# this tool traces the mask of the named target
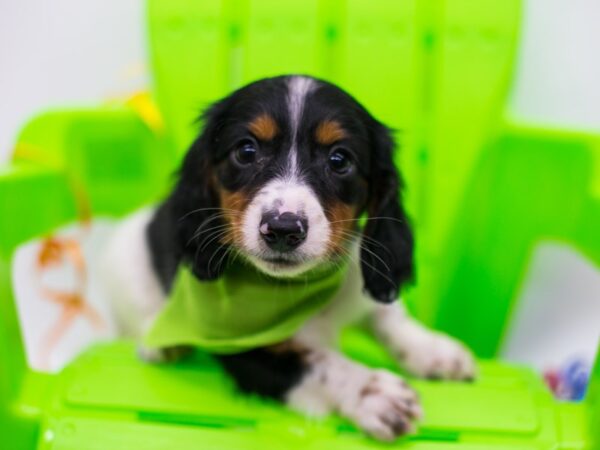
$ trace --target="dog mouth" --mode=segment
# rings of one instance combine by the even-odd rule
[[[314,267],[320,262],[317,258],[308,260],[302,255],[272,254],[252,255],[248,255],[250,261],[256,268],[270,276],[279,277],[294,277],[302,274]]]
[[[276,267],[287,268],[291,268],[301,266],[302,262],[298,260],[286,258],[281,256],[275,256],[273,257],[265,257],[261,258],[264,262],[268,264]]]

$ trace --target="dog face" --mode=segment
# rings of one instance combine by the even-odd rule
[[[297,276],[318,265],[333,263],[348,252],[349,243],[357,236],[361,236],[361,265],[366,289],[377,301],[394,301],[402,283],[412,276],[412,236],[398,196],[400,183],[392,158],[393,142],[388,129],[378,122],[352,97],[332,84],[305,76],[283,76],[252,83],[212,106],[204,115],[204,131],[191,147],[183,163],[178,184],[166,205],[173,222],[172,228],[179,254],[200,279],[209,280],[220,276],[232,255],[240,254],[262,271],[273,276]],[[361,235],[357,231],[359,217],[365,211],[369,216]]]

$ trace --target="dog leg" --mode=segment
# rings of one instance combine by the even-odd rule
[[[428,329],[415,320],[409,317],[400,303],[377,305],[372,315],[374,330],[384,344],[395,356],[403,367],[414,375],[427,378],[437,378],[461,380],[472,380],[476,374],[476,366],[471,352],[460,342],[448,336]]]
[[[333,350],[313,349],[292,342],[287,344],[266,349],[258,349],[235,355],[217,356],[225,368],[233,377],[242,390],[281,400],[297,411],[313,416],[319,416],[336,412],[352,421],[355,425],[377,439],[388,441],[414,430],[414,422],[422,416],[417,394],[398,376],[385,370],[373,370],[349,360]]]
[[[298,385],[291,390],[287,396],[287,403],[294,409],[313,415],[320,415],[332,412],[336,412],[349,419],[357,426],[373,437],[385,441],[390,441],[401,435],[414,432],[415,428],[414,422],[422,417],[422,413],[417,394],[412,390],[404,380],[397,375],[385,370],[376,370],[368,368],[345,358],[337,352],[329,350],[317,350],[308,353],[306,358],[309,369]]]

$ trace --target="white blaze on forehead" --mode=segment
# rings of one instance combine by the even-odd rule
[[[302,76],[294,76],[288,80],[288,94],[287,98],[291,129],[292,141],[292,145],[290,151],[288,176],[294,179],[297,175],[297,134],[302,116],[307,95],[316,87],[315,81],[310,78]]]
[[[286,98],[290,122],[291,140],[287,165],[285,173],[267,183],[254,197],[246,209],[242,221],[243,249],[259,269],[276,276],[297,275],[317,265],[326,257],[331,230],[323,208],[314,191],[300,179],[297,164],[297,152],[298,134],[307,97],[317,86],[317,82],[309,77],[294,76],[287,79],[287,94]],[[261,237],[260,231],[266,232],[268,228],[261,223],[264,212],[275,213],[274,219],[287,212],[301,216],[306,219],[307,227],[300,220],[298,225],[307,235],[303,243],[293,252],[295,257],[303,261],[299,266],[289,269],[279,268],[275,271],[265,265],[264,258],[277,256],[266,244]]]
[[[306,97],[315,87],[315,81],[311,78],[300,76],[293,76],[288,82],[288,105],[293,134],[296,135],[302,115],[303,110]]]

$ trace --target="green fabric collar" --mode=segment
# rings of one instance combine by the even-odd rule
[[[335,267],[313,271],[292,279],[280,279],[266,276],[247,263],[239,262],[230,267],[222,277],[212,282],[199,281],[187,267],[181,266],[166,304],[149,329],[144,342],[149,347],[163,347],[177,345],[194,345],[214,353],[234,353],[281,342],[295,334],[307,319],[327,304],[341,285],[346,270]]]

